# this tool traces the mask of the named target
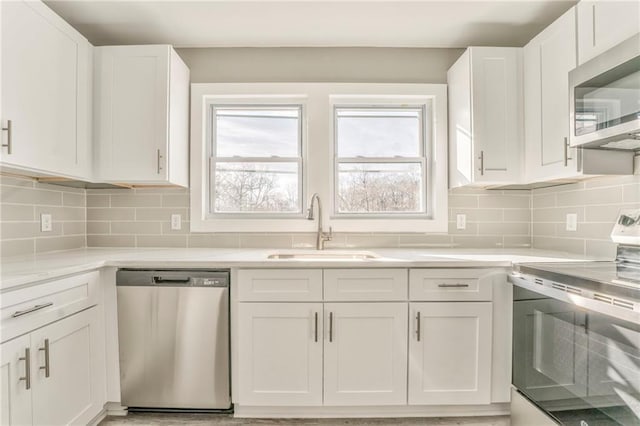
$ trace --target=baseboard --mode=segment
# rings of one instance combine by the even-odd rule
[[[241,418],[372,418],[405,417],[455,417],[508,415],[510,411],[510,404],[503,404],[442,406],[362,406],[328,407],[324,406],[314,407],[284,407],[262,406],[248,406],[234,405],[234,417]]]
[[[87,423],[88,426],[97,426],[102,420],[106,418],[107,414],[107,412],[105,409],[101,410],[102,411]]]
[[[107,415],[112,416],[126,416],[128,413],[128,407],[126,406],[121,405],[121,403],[117,402],[108,402],[105,404],[105,408]]]

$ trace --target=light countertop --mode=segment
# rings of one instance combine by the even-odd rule
[[[0,275],[1,279],[0,291],[30,283],[95,269],[106,266],[156,268],[335,268],[418,267],[509,267],[515,263],[593,260],[567,253],[532,249],[374,249],[348,250],[348,252],[374,252],[379,258],[363,260],[351,259],[339,260],[331,259],[277,260],[267,259],[268,254],[279,253],[317,253],[310,250],[282,249],[188,249],[184,248],[164,249],[141,249],[88,248],[45,253],[37,255],[2,258]],[[342,250],[326,250],[326,252],[345,252]]]

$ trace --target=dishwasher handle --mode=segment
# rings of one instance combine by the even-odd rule
[[[190,277],[182,278],[163,278],[160,276],[153,276],[153,279],[152,277],[154,283],[188,283],[191,279]]]

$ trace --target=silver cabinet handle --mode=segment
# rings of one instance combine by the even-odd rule
[[[49,340],[48,338],[44,340],[44,346],[41,348],[39,348],[39,351],[44,351],[45,358],[45,362],[44,366],[41,366],[38,368],[45,371],[45,377],[50,377],[50,360],[49,355],[50,349]]]
[[[21,311],[17,311],[12,314],[13,319],[14,318],[34,312],[45,308],[53,305],[53,302],[47,302],[47,303],[36,305],[30,308]]]
[[[438,284],[438,287],[441,288],[468,288],[469,286],[469,284],[456,283],[457,284],[449,284],[441,283],[443,284]]]
[[[569,144],[568,139],[566,136],[564,139],[564,166],[567,167],[568,165],[568,161],[574,159],[570,157],[569,156],[569,151],[570,147]]]
[[[421,313],[419,312],[417,312],[416,317],[417,324],[416,331],[416,337],[418,342],[420,341],[421,337]]]
[[[3,131],[7,131],[7,142],[6,144],[2,144],[2,147],[7,147],[7,152],[8,154],[12,154],[12,122],[11,120],[7,120],[7,126],[2,128]]]
[[[478,170],[480,171],[481,176],[484,175],[484,151],[480,151],[480,155],[478,158],[480,161],[480,166]]]
[[[160,174],[162,169],[161,160],[163,157],[161,154],[161,153],[160,149],[157,149],[157,174]]]
[[[314,317],[314,341],[317,342],[318,342],[318,312],[315,312]]]
[[[31,386],[31,371],[30,362],[31,364],[30,357],[30,350],[29,348],[25,348],[25,353],[24,357],[19,357],[18,360],[20,361],[24,361],[25,363],[25,376],[21,377],[19,377],[19,381],[25,381],[25,389],[29,390]]]
[[[333,314],[331,311],[329,314],[329,342],[332,342],[333,340]]]

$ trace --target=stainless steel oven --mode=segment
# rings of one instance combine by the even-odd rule
[[[640,150],[640,35],[639,33],[593,59],[579,66],[569,73],[570,93],[570,118],[572,126],[570,134],[570,145],[591,148],[634,150]]]
[[[640,323],[610,316],[536,291],[514,285],[513,372],[513,384],[517,390],[560,424],[584,426],[625,425],[640,425]]]
[[[619,244],[615,261],[518,264],[508,279],[514,284],[513,301],[513,385],[517,394],[518,404],[512,404],[512,419],[522,419],[523,415],[515,410],[525,401],[531,402],[556,423],[575,426],[640,425],[640,210],[623,209],[612,233],[612,239]],[[514,426],[522,424],[514,420]]]

